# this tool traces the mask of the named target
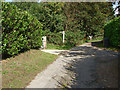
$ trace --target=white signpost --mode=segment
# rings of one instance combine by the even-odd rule
[[[61,31],[63,32],[59,32],[63,34],[63,44],[65,40],[65,31]]]
[[[89,39],[92,40],[92,36],[89,36]]]

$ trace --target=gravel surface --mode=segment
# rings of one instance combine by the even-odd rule
[[[118,73],[116,72],[112,73],[114,74],[117,76],[112,77],[112,80],[110,75],[112,72],[108,72],[107,74],[105,70],[101,70],[106,68],[107,65],[108,67],[108,70],[110,66],[111,65],[113,64],[106,64],[108,62],[114,61],[118,61],[118,53],[117,53],[110,51],[101,49],[94,47],[91,46],[91,43],[86,43],[84,44],[66,51],[62,50],[60,51],[56,50],[57,53],[58,54],[60,54],[60,57],[50,65],[42,72],[37,75],[34,80],[30,81],[32,82],[25,88],[62,88],[60,87],[69,88],[102,88],[109,87],[113,88],[118,87],[118,80],[117,82],[118,77]],[[54,54],[53,51],[55,52],[55,50],[52,51],[44,50],[43,51]],[[118,69],[117,67],[115,68],[113,66],[113,70],[116,69]],[[111,81],[113,82],[109,84],[109,81]],[[108,74],[108,75],[107,77],[106,75]],[[116,66],[118,65],[117,63]],[[103,77],[101,76],[103,75]]]

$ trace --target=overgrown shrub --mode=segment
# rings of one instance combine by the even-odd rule
[[[75,45],[80,44],[80,41],[81,43],[84,37],[85,37],[85,33],[81,31],[74,32],[68,31],[66,31],[65,34],[65,41],[66,39],[65,44],[69,46],[69,45],[72,46],[77,46]]]
[[[49,33],[47,37],[49,43],[52,43],[58,45],[62,45],[63,44],[62,39],[62,34],[60,33]]]
[[[8,3],[2,3],[2,54],[5,55],[13,55],[17,54],[22,51],[27,50],[31,48],[39,48],[41,45],[42,41],[41,39],[42,25],[38,20],[27,12],[26,11],[22,11],[19,9],[14,5],[12,5]]]
[[[63,43],[63,38],[62,33],[50,33],[47,35],[47,39],[48,43],[52,43],[56,45],[61,45],[59,46],[64,45],[72,47],[77,45],[81,43],[82,42],[84,37],[85,37],[85,33],[81,31],[77,32],[67,31],[65,31],[65,43]]]
[[[116,17],[116,18],[108,22],[104,27],[104,34],[105,32],[104,37],[109,39],[109,43],[114,46],[119,47],[120,47],[120,17]]]

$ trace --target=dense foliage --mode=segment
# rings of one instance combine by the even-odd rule
[[[2,15],[1,11],[3,10],[1,10],[2,6],[1,7],[2,3],[0,1],[0,58],[2,54],[2,47],[1,49],[2,41],[2,26],[1,21]]]
[[[79,45],[83,40],[85,36],[85,32],[79,31],[78,32],[66,31],[65,34],[66,32],[65,36],[66,40],[65,38],[66,42],[65,44],[68,46],[72,46]]]
[[[60,33],[49,33],[47,36],[47,41],[48,39],[49,43],[52,43],[56,45],[63,45],[62,40],[62,34]]]
[[[32,2],[14,2],[11,4],[15,4],[16,6],[24,11],[25,10],[32,14],[32,15],[37,17],[37,18],[43,25],[43,31],[44,31],[43,35],[46,35],[52,32],[56,33],[57,32],[64,30],[64,21],[65,17],[63,13],[62,7],[64,6],[64,3],[47,2],[42,3]]]
[[[104,30],[105,36],[105,38],[108,38],[111,45],[118,47],[120,47],[120,17],[116,17],[115,19],[111,20],[105,25],[104,29],[105,31]]]
[[[14,5],[12,5],[8,3],[3,3],[2,6],[2,16],[3,14],[2,21],[2,54],[5,55],[14,55],[19,53],[20,52],[27,50],[31,48],[39,48],[41,45],[41,40],[42,24],[36,19],[37,18],[31,15],[26,11],[22,11],[19,9]]]
[[[13,2],[11,3],[16,5],[16,6],[24,11],[25,10],[32,14],[32,15],[37,17],[37,18],[43,25],[43,31],[42,35],[43,35],[47,36],[47,40],[49,43],[53,43],[58,45],[62,45],[62,36],[59,32],[64,30],[64,24],[65,18],[62,8],[64,5],[64,3],[60,3],[59,1],[59,3],[49,2],[40,3],[34,2],[35,3],[27,2]]]
[[[98,3],[93,2],[95,3],[91,2],[83,2],[79,3],[77,2],[75,3],[65,3],[65,5],[63,9],[64,9],[65,16],[67,17],[66,24],[66,30],[70,30],[76,32],[79,30],[84,31],[85,33],[85,38],[87,39],[88,36],[99,37],[97,36],[102,36],[103,34],[103,27],[106,22],[106,19],[107,21],[108,17],[112,17],[109,15],[112,13],[112,4],[110,3],[104,3],[96,2]],[[111,8],[109,8],[110,6]]]
[[[76,3],[69,2],[65,3],[61,2],[39,2],[41,3],[33,2],[35,3],[29,2],[13,2],[9,3],[3,3],[3,16],[2,21],[3,27],[2,32],[3,30],[3,45],[2,43],[3,54],[7,54],[12,55],[17,54],[22,51],[32,48],[39,48],[41,45],[41,34],[46,36],[48,41],[46,42],[53,43],[59,45],[63,45],[62,40],[62,35],[59,31],[65,31],[65,43],[63,44],[67,45],[74,46],[89,38],[88,36],[93,36],[93,38],[100,37],[98,36],[103,36],[103,27],[109,17],[111,17],[110,14],[112,15],[112,8],[112,4],[110,3],[94,3],[88,2],[80,3],[76,2]],[[41,30],[43,26],[43,29],[42,34],[41,31]],[[111,8],[109,8],[107,7],[111,7]]]
[[[90,35],[94,38],[101,36],[102,37],[104,32],[103,31],[103,27],[109,17],[111,17],[110,15],[112,11],[112,5],[111,3],[93,3],[87,2],[81,3],[75,2],[77,3],[67,2],[66,3],[60,2],[47,2],[35,3],[15,2],[11,4],[14,4],[20,8],[24,11],[25,10],[32,14],[32,15],[36,16],[39,21],[43,24],[43,35],[47,36],[48,42],[56,44],[61,45],[62,40],[62,36],[59,32],[64,30],[66,33],[66,38],[65,44],[68,44],[72,42],[74,42],[74,44],[69,44],[71,45],[75,45],[80,43],[79,42],[85,38],[84,40],[88,39],[89,34]],[[69,38],[72,36],[74,38]],[[81,35],[76,35],[76,34],[80,34]],[[110,6],[111,8],[109,8]],[[78,42],[75,42],[76,41]]]
[[[66,34],[67,34],[66,38],[69,45],[73,45],[73,46],[82,43],[80,42],[84,42],[88,40],[90,38],[87,36],[92,36],[93,38],[94,39],[100,37],[102,38],[104,33],[104,31],[103,27],[106,22],[109,16],[109,18],[111,18],[112,12],[112,5],[111,3],[107,3],[101,2],[103,3],[97,2],[98,3],[93,2],[95,3],[90,2],[86,2],[82,3],[84,2],[78,3],[79,2],[74,3],[68,2],[69,3],[65,3],[64,8],[63,7],[64,14],[66,17],[66,19],[64,23],[65,23],[65,31],[67,31]]]

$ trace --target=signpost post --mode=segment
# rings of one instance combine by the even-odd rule
[[[65,31],[63,31],[63,42],[64,44],[65,36]]]
[[[63,44],[65,40],[65,31],[61,31],[63,32],[59,32],[63,34]]]

